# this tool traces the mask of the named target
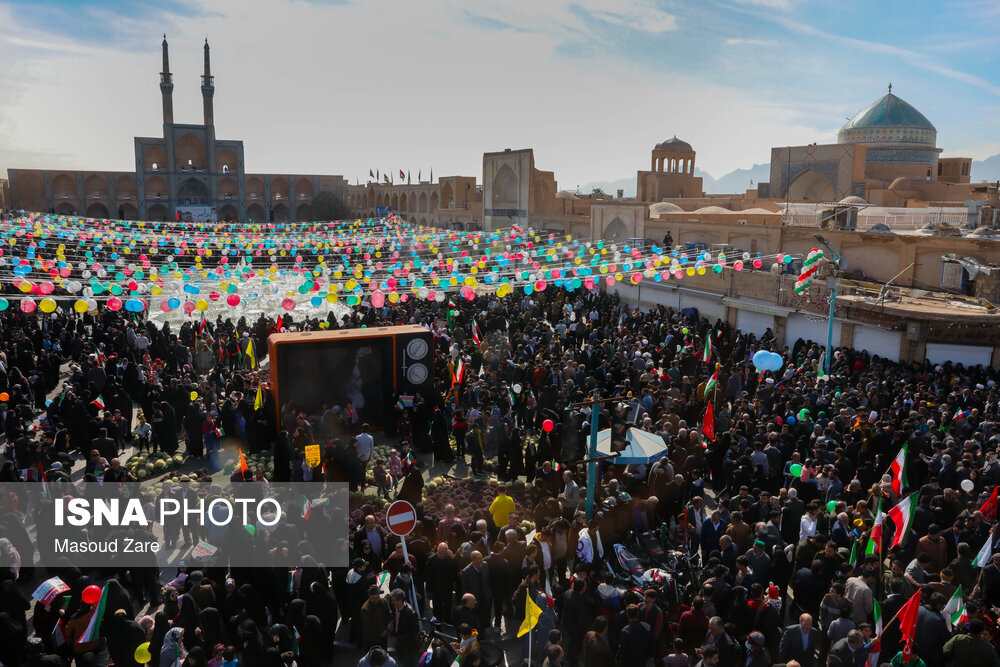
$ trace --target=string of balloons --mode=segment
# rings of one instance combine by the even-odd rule
[[[415,298],[440,302],[457,297],[470,300],[485,293],[501,298],[518,293],[529,295],[552,286],[574,290],[624,283],[637,285],[646,280],[660,282],[727,270],[757,269],[794,260],[788,254],[727,256],[702,249],[689,250],[609,244],[602,240],[578,240],[569,235],[546,234],[515,226],[491,231],[458,231],[412,225],[395,217],[322,223],[253,224],[116,221],[38,214],[25,214],[0,223],[0,306],[0,312],[12,307],[11,293],[21,311],[50,313],[67,306],[80,313],[95,311],[100,306],[137,313],[150,310],[194,315],[218,308],[245,309],[250,304],[288,311],[322,307],[339,302],[351,307],[364,303],[377,307]]]

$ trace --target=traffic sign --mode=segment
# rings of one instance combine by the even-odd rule
[[[397,500],[390,505],[386,513],[386,520],[389,531],[398,536],[402,537],[408,535],[413,530],[416,525],[417,520],[416,511],[412,504],[403,500]]]

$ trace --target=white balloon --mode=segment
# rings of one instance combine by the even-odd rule
[[[512,387],[513,392],[517,394],[520,394],[522,390],[522,386],[519,384],[514,384]]]
[[[974,483],[970,480],[967,479],[962,481],[960,485],[962,490],[967,493],[971,493],[974,488]]]

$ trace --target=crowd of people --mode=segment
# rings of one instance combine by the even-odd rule
[[[1000,553],[997,549],[995,488],[1000,481],[1000,393],[995,369],[895,363],[846,348],[836,350],[828,376],[821,372],[819,344],[800,340],[787,345],[663,307],[637,311],[612,294],[551,289],[528,295],[365,306],[323,319],[325,328],[419,324],[435,332],[435,392],[408,405],[389,399],[384,433],[351,421],[342,406],[309,416],[290,404],[275,407],[253,355],[276,329],[319,330],[320,319],[292,317],[186,322],[178,328],[107,308],[93,314],[0,313],[0,419],[6,441],[0,482],[131,480],[120,457],[140,450],[183,451],[217,473],[222,452],[273,453],[272,481],[332,481],[412,501],[421,517],[405,549],[377,518],[380,504],[360,497],[360,520],[351,528],[349,566],[254,569],[224,567],[80,571],[72,563],[36,569],[31,538],[21,525],[17,500],[5,497],[0,542],[0,662],[4,665],[136,665],[135,649],[145,642],[158,667],[359,664],[374,666],[477,665],[530,660],[536,665],[866,665],[999,665]],[[644,464],[599,463],[591,517],[585,511],[588,440],[593,419],[619,443],[626,426],[662,436],[668,455]],[[497,498],[466,516],[447,506],[439,515],[425,509],[423,490],[429,471],[443,466],[457,474],[497,477]],[[629,547],[644,563],[654,544],[683,556],[684,571],[665,569],[671,580],[623,586],[615,544]],[[87,585],[111,581],[100,636],[80,641],[96,610],[81,597]],[[71,586],[63,606],[28,601],[35,584],[55,574]],[[760,373],[751,359],[762,348],[783,355],[782,371]],[[920,592],[914,642],[895,613]],[[899,527],[885,514],[911,493],[917,497],[908,525]],[[515,486],[532,489],[533,506],[514,503],[511,497]],[[376,441],[396,448],[387,462],[371,455]],[[323,461],[310,467],[304,449],[320,443]],[[901,450],[906,461],[901,485],[892,464]],[[432,618],[455,630],[434,635]]]

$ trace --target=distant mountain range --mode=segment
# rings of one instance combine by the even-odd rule
[[[971,178],[974,182],[989,181],[993,182],[1000,181],[1000,153],[981,161],[972,161]]]
[[[700,169],[695,168],[695,175],[703,178],[703,188],[706,194],[725,194],[742,193],[761,182],[767,182],[770,177],[770,168],[768,164],[756,164],[748,169],[736,169],[717,179],[710,174]],[[622,189],[625,197],[634,197],[636,193],[636,180],[634,176],[611,181],[597,181],[584,184],[579,191],[584,194],[588,194],[595,188],[600,188],[613,197],[618,189]]]
[[[743,194],[747,189],[755,188],[761,182],[768,182],[770,178],[770,164],[754,164],[751,168],[734,170],[717,179],[696,167],[695,174],[703,179],[703,188],[706,194]],[[622,189],[625,197],[636,197],[636,180],[633,176],[612,181],[594,181],[581,186],[581,193],[588,194],[595,188],[600,188],[613,197],[618,189]],[[972,161],[971,178],[973,182],[987,181],[992,182],[1000,181],[1000,153],[980,161]]]

